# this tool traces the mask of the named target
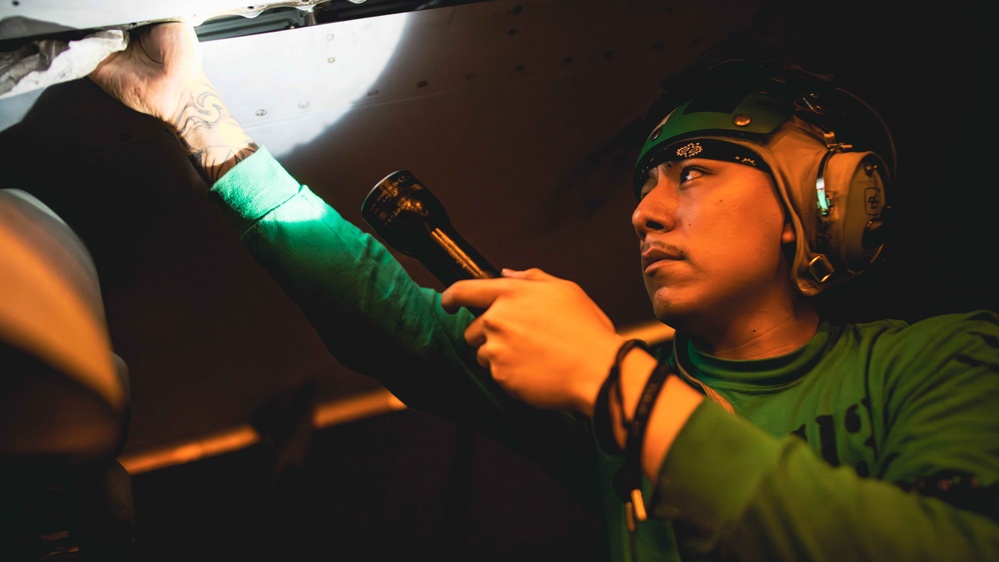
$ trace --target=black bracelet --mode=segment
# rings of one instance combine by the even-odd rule
[[[609,409],[609,391],[613,383],[609,375],[602,385],[599,391],[594,405],[593,428],[599,445],[604,451],[619,454],[623,453],[623,449],[618,445],[613,433],[612,425]]]
[[[636,347],[640,347],[650,354],[652,353],[648,345],[642,340],[633,339],[627,341],[620,347],[611,370],[610,378],[613,377],[616,390],[616,400],[618,407],[620,418],[620,423],[626,432],[631,432],[631,423],[626,420],[625,411],[623,400],[623,394],[620,381],[620,370],[622,362],[628,353]]]
[[[635,347],[639,347],[651,353],[647,344],[643,340],[633,339],[624,342],[619,349],[607,376],[600,388],[594,406],[593,426],[596,436],[601,447],[606,451],[620,454],[624,451],[617,443],[614,434],[609,409],[609,400],[611,388],[617,386],[617,395],[616,400],[621,411],[621,421],[624,422],[623,407],[619,383],[621,363],[626,355]],[[630,426],[625,425],[626,432]]]
[[[625,463],[619,476],[620,494],[626,505],[626,515],[629,531],[635,531],[637,521],[644,521],[647,517],[641,491],[642,478],[641,453],[648,420],[655,402],[665,382],[672,371],[667,361],[661,361],[651,374],[644,387],[631,422],[631,428],[628,434],[625,447]]]

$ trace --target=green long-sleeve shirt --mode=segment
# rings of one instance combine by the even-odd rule
[[[472,314],[444,312],[437,291],[417,286],[381,243],[348,222],[261,149],[219,180],[210,193],[239,230],[247,248],[303,310],[333,354],[347,367],[377,378],[407,405],[468,425],[535,461],[584,503],[603,508],[612,560],[681,560],[716,559],[779,560],[999,560],[997,489],[999,468],[999,318],[991,311],[946,315],[910,324],[894,320],[841,326],[825,323],[806,346],[788,355],[759,361],[726,361],[699,353],[681,334],[664,353],[678,367],[716,390],[736,414],[709,400],[698,407],[676,439],[655,482],[647,484],[645,497],[650,516],[632,539],[625,527],[623,508],[612,485],[622,458],[600,450],[587,417],[574,413],[538,410],[511,398],[482,370],[462,336]]]

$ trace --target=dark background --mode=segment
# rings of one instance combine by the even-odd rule
[[[416,94],[384,77],[383,100],[361,104],[332,131],[281,159],[290,172],[359,223],[359,202],[375,182],[394,169],[409,167],[443,200],[457,227],[497,266],[538,267],[579,282],[622,328],[650,319],[628,221],[632,202],[625,186],[635,152],[619,136],[657,95],[657,82],[715,43],[755,26],[796,54],[806,66],[835,74],[844,86],[877,108],[895,136],[900,173],[890,196],[904,216],[882,262],[853,287],[831,296],[833,310],[859,320],[887,315],[910,320],[945,312],[997,307],[994,276],[997,234],[991,165],[995,160],[995,39],[982,3],[964,0],[922,9],[853,1],[812,8],[781,2],[705,2],[696,7],[662,2],[480,2],[440,9],[393,71],[446,86]],[[235,427],[254,423],[264,438],[249,448],[133,475],[137,560],[376,560],[420,555],[469,560],[598,559],[599,527],[536,468],[476,434],[470,447],[452,424],[408,409],[313,430],[282,431],[307,416],[310,406],[378,390],[377,383],[345,369],[329,356],[299,312],[247,255],[229,226],[203,195],[204,186],[163,128],[118,106],[89,82],[82,80],[48,87],[19,122],[0,132],[4,184],[34,193],[64,217],[87,243],[98,266],[115,350],[130,367],[133,409],[124,457],[192,441]],[[417,263],[402,258],[418,280],[436,283]],[[466,83],[472,74],[492,80],[480,88]]]

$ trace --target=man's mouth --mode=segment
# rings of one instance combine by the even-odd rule
[[[678,248],[659,242],[648,242],[641,245],[641,258],[642,268],[644,272],[648,273],[650,269],[657,264],[664,261],[678,261],[684,259],[684,252]]]

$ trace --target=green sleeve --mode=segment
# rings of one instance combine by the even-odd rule
[[[656,517],[672,521],[682,548],[691,556],[751,560],[999,560],[999,530],[997,496],[999,474],[999,362],[996,314],[985,312],[927,321],[898,337],[882,338],[875,347],[868,382],[878,422],[878,462],[870,476],[861,476],[852,466],[833,466],[823,461],[805,441],[795,436],[772,436],[741,416],[729,414],[714,403],[702,403],[682,429],[661,468],[649,509]]]
[[[224,175],[208,193],[240,232],[243,244],[301,309],[337,360],[358,373],[374,377],[407,405],[470,426],[534,460],[574,493],[593,488],[593,472],[580,466],[592,466],[592,444],[588,424],[577,415],[533,409],[506,394],[476,362],[474,352],[464,341],[463,332],[473,317],[467,309],[451,315],[442,308],[438,291],[418,286],[401,265],[379,241],[350,223],[306,186],[299,184],[263,147]]]
[[[361,373],[379,378],[409,406],[435,409],[435,395],[427,386],[455,384],[489,385],[489,381],[470,359],[461,335],[471,316],[466,310],[451,316],[440,305],[438,292],[417,286],[382,244],[341,217],[338,212],[288,174],[263,148],[222,177],[209,192],[240,232],[241,240],[253,256],[278,282],[309,319],[338,361]],[[430,365],[448,366],[431,370]],[[492,399],[503,400],[493,392]]]

